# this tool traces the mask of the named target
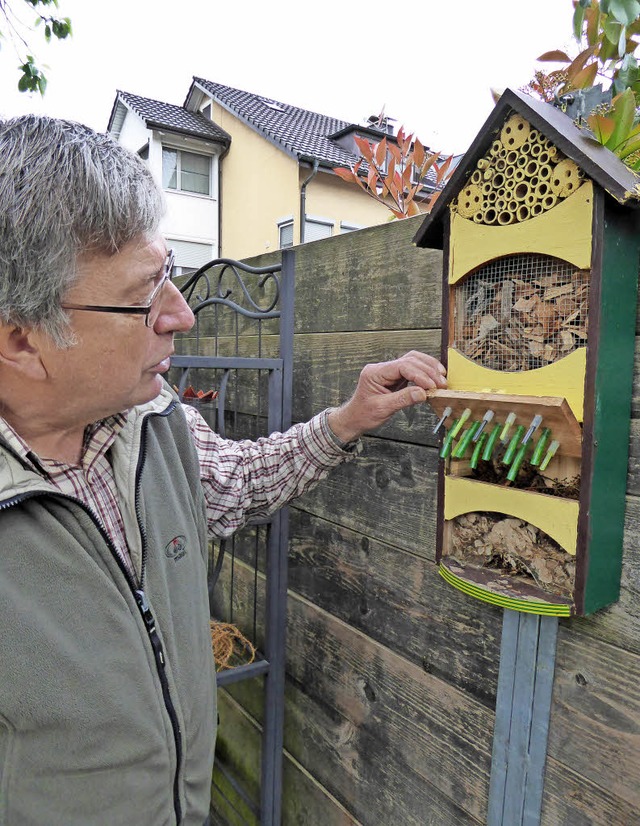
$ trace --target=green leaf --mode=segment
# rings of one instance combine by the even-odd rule
[[[622,27],[619,22],[607,19],[603,25],[603,31],[606,38],[609,42],[615,46],[619,45],[620,33]]]
[[[624,25],[628,25],[634,22],[640,15],[640,2],[637,0],[610,0],[609,7],[609,12],[605,12],[611,15],[617,20]]]
[[[573,17],[573,31],[575,40],[580,42],[582,37],[582,32],[585,16],[585,7],[582,3],[578,3],[575,9]]]
[[[619,157],[623,160],[630,155],[636,152],[640,151],[640,138],[636,138],[635,140],[627,141],[623,145],[618,153]]]
[[[615,127],[615,123],[613,119],[600,115],[591,115],[587,117],[587,122],[592,131],[597,142],[604,146],[612,135]]]
[[[627,89],[616,98],[610,116],[613,118],[615,125],[613,132],[604,145],[615,151],[623,142],[627,140],[632,129],[635,115],[636,101],[635,96],[631,89]]]

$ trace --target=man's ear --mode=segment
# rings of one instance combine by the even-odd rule
[[[26,379],[33,380],[43,380],[48,375],[42,358],[41,348],[42,338],[29,328],[10,325],[0,324],[0,367],[5,370],[10,370]]]

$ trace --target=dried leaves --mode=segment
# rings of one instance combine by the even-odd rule
[[[528,278],[522,276],[515,267],[513,272],[507,273],[496,280],[475,275],[455,291],[455,346],[465,355],[491,369],[514,371],[535,369],[556,361],[587,342],[589,271],[553,272]]]
[[[524,579],[550,593],[562,597],[571,597],[573,591],[575,574],[575,558],[566,552],[548,535],[534,526],[522,520],[493,513],[479,513],[464,514],[452,520],[452,538],[450,555],[461,564],[471,564],[477,567],[499,569],[509,576]]]

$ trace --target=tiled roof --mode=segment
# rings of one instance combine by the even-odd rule
[[[218,142],[229,143],[231,138],[226,132],[199,112],[192,112],[183,107],[135,95],[128,92],[118,91],[118,98],[124,102],[137,114],[143,119],[148,128],[158,128],[207,139]]]
[[[194,82],[215,99],[219,104],[228,109],[286,150],[297,156],[312,157],[327,166],[350,166],[359,158],[329,139],[329,136],[349,126],[348,122],[217,83],[201,78],[194,77]]]

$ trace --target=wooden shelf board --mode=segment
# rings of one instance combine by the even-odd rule
[[[580,458],[582,451],[582,430],[567,401],[561,397],[549,397],[442,390],[428,391],[427,402],[440,418],[448,406],[453,409],[448,424],[460,416],[465,408],[470,408],[472,412],[469,422],[481,420],[488,409],[494,411],[494,418],[487,428],[487,433],[497,423],[503,423],[510,412],[516,413],[516,420],[510,431],[519,425],[528,428],[535,414],[542,415],[542,423],[538,430],[538,435],[542,428],[547,427],[551,428],[551,438],[560,441],[560,452],[566,456]]]

